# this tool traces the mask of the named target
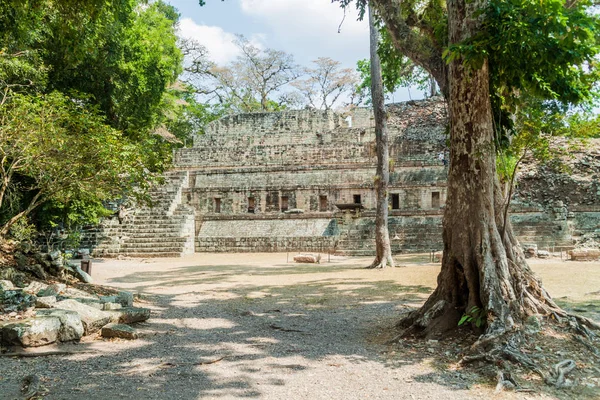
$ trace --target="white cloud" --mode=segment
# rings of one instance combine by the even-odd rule
[[[312,36],[324,34],[323,40],[328,40],[330,36],[337,35],[337,30],[345,14],[338,3],[332,3],[327,0],[241,0],[241,9],[247,14],[263,19],[268,24],[278,29],[279,33],[294,36]],[[351,7],[347,10],[347,14],[341,29],[344,36],[368,36],[368,27],[366,23],[357,21],[357,12]]]
[[[239,50],[233,42],[236,38],[233,33],[227,32],[220,27],[216,26],[201,25],[197,24],[190,18],[182,18],[179,24],[179,35],[182,37],[196,40],[207,48],[209,52],[210,59],[219,64],[224,64],[230,62],[239,54]]]
[[[327,56],[341,61],[348,66],[353,66],[357,59],[367,57],[369,34],[367,21],[357,21],[357,12],[354,7],[349,7],[344,20],[344,13],[338,3],[332,3],[328,0],[240,0],[241,8],[243,12],[270,27],[273,35],[280,43],[279,47],[286,51],[290,51],[303,58],[315,59],[321,56]],[[343,19],[340,34],[338,28]]]

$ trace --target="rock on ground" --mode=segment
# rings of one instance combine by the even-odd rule
[[[8,346],[13,345],[19,345],[25,347],[34,347],[41,346],[53,343],[57,341],[61,327],[61,320],[57,317],[47,316],[24,320],[17,322],[5,324],[1,327],[1,343]]]
[[[111,314],[72,299],[68,299],[55,303],[54,308],[74,311],[78,313],[81,318],[86,336],[87,335],[96,332],[111,321]]]
[[[301,254],[294,256],[294,261],[298,263],[319,263],[320,261],[320,255],[310,254]]]
[[[101,331],[101,336],[107,338],[119,338],[132,340],[138,338],[136,331],[131,327],[127,325],[123,324],[118,324],[112,323],[103,327]]]
[[[57,300],[56,296],[44,296],[42,297],[37,297],[36,300],[35,307],[44,309],[53,307],[57,301]]]
[[[84,333],[84,327],[80,316],[77,312],[68,310],[58,309],[46,309],[42,310],[38,310],[35,314],[39,317],[54,317],[60,319],[61,326],[58,335],[58,341],[63,342],[72,341],[81,339]]]
[[[146,308],[129,307],[125,307],[118,310],[110,311],[105,311],[112,315],[111,321],[117,323],[128,324],[145,321],[150,318],[150,310]]]

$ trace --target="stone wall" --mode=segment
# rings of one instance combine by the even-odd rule
[[[278,113],[254,113],[226,117],[209,125],[205,134],[195,138],[194,147],[178,150],[174,157],[176,168],[190,173],[190,187],[183,195],[184,202],[194,208],[196,215],[197,251],[280,251],[287,250],[310,251],[330,246],[334,251],[356,254],[372,254],[374,250],[374,213],[376,205],[374,186],[376,159],[374,124],[371,109],[360,108],[344,114],[314,110],[289,111]],[[446,199],[446,169],[438,158],[440,153],[447,155],[447,107],[441,99],[399,103],[388,107],[391,167],[389,197],[390,218],[389,224],[394,252],[441,250],[441,220]],[[587,234],[597,228],[595,217],[596,207],[586,214],[563,209],[552,204],[542,204],[537,200],[529,202],[516,201],[512,218],[517,234],[525,241],[561,244],[565,246],[572,243],[575,236]],[[571,187],[571,192],[584,193],[585,202],[595,206],[598,183]],[[319,233],[324,228],[308,229],[309,227],[335,220],[338,233],[332,236]],[[591,165],[598,161],[594,158],[585,162]],[[562,177],[560,181],[569,181],[568,177]],[[534,187],[540,181],[532,179]],[[529,184],[524,179],[523,188]]]

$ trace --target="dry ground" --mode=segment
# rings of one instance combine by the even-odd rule
[[[223,399],[244,398],[277,399],[550,399],[600,398],[600,359],[578,366],[586,372],[586,380],[575,387],[558,392],[534,386],[535,393],[494,393],[494,381],[468,370],[461,369],[441,360],[456,359],[460,350],[460,338],[450,342],[405,341],[400,345],[383,345],[400,313],[421,304],[434,287],[439,266],[427,262],[427,256],[406,256],[398,259],[401,269],[365,270],[371,258],[324,257],[321,265],[300,265],[286,262],[286,253],[273,254],[201,254],[179,259],[147,260],[94,260],[92,275],[97,283],[133,291],[140,295],[143,306],[153,308],[152,318],[138,327],[144,336],[133,342],[87,338],[79,344],[61,345],[59,349],[76,352],[70,355],[27,358],[0,358],[0,399],[18,398],[19,383],[28,373],[38,376],[47,390],[46,399]],[[564,262],[554,259],[530,263],[549,291],[563,306],[600,320],[600,263],[582,262]]]

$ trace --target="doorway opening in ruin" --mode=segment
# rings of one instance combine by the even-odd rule
[[[395,210],[396,210],[400,208],[400,204],[399,195],[398,193],[393,193],[392,195],[391,193],[392,205],[392,209]]]
[[[248,213],[254,213],[255,211],[255,198],[253,197],[248,197]]]
[[[432,208],[440,208],[440,192],[432,192],[431,195],[431,200]]]
[[[214,198],[214,212],[216,213],[220,213],[221,211],[221,198]]]
[[[327,211],[328,207],[327,195],[320,195],[319,198],[319,210],[320,212],[324,212]]]
[[[353,194],[354,204],[361,204],[361,195],[359,194],[355,194],[354,196]]]
[[[281,211],[284,212],[288,210],[289,208],[289,197],[287,196],[281,196]]]

